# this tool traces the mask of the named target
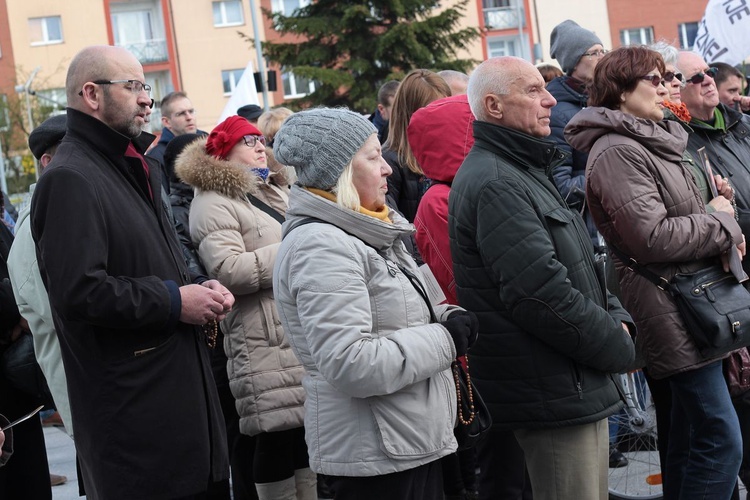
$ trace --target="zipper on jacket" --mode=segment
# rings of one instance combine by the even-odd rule
[[[582,377],[578,365],[573,361],[571,361],[572,366],[574,378],[574,384],[577,391],[579,400],[583,400]]]

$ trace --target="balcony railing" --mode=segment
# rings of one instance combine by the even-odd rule
[[[116,45],[126,48],[135,55],[135,56],[142,64],[146,64],[164,62],[168,60],[168,53],[166,40],[162,39],[160,40],[148,40],[140,42],[128,43],[116,43]]]
[[[483,9],[484,14],[485,26],[489,29],[501,30],[518,28],[520,24],[525,27],[525,16],[522,9],[514,6],[506,7],[487,8]],[[519,15],[520,17],[520,23],[519,22]]]

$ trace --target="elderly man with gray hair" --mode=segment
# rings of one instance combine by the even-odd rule
[[[607,417],[617,412],[622,405],[617,388],[608,374],[628,369],[636,357],[629,331],[633,322],[614,296],[607,292],[582,219],[577,212],[570,210],[550,179],[550,171],[567,156],[550,140],[550,109],[556,104],[538,70],[527,61],[509,56],[486,60],[472,74],[468,88],[468,100],[476,119],[474,126],[475,144],[455,177],[449,200],[450,243],[459,304],[479,317],[480,338],[470,350],[472,377],[492,414],[494,430],[480,446],[480,499],[501,498],[492,488],[495,477],[509,473],[497,467],[498,455],[508,454],[506,433],[511,430],[523,451],[535,500],[559,499],[602,500],[607,499],[608,448]]]

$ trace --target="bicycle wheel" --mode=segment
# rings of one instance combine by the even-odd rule
[[[626,405],[621,412],[610,417],[610,425],[617,425],[617,447],[627,460],[627,465],[609,469],[609,496],[611,500],[652,499],[662,499],[661,467],[657,446],[656,420],[654,404],[642,371],[619,375],[625,398]]]

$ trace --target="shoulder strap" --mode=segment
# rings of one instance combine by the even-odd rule
[[[671,291],[671,284],[667,279],[657,275],[639,264],[635,259],[628,257],[612,244],[608,244],[608,248],[627,266],[629,270],[633,271],[647,279],[653,283],[659,288],[664,291]]]
[[[279,224],[283,224],[285,221],[285,217],[280,213],[256,197],[251,194],[247,193],[246,195],[251,203],[251,204],[276,220]]]

